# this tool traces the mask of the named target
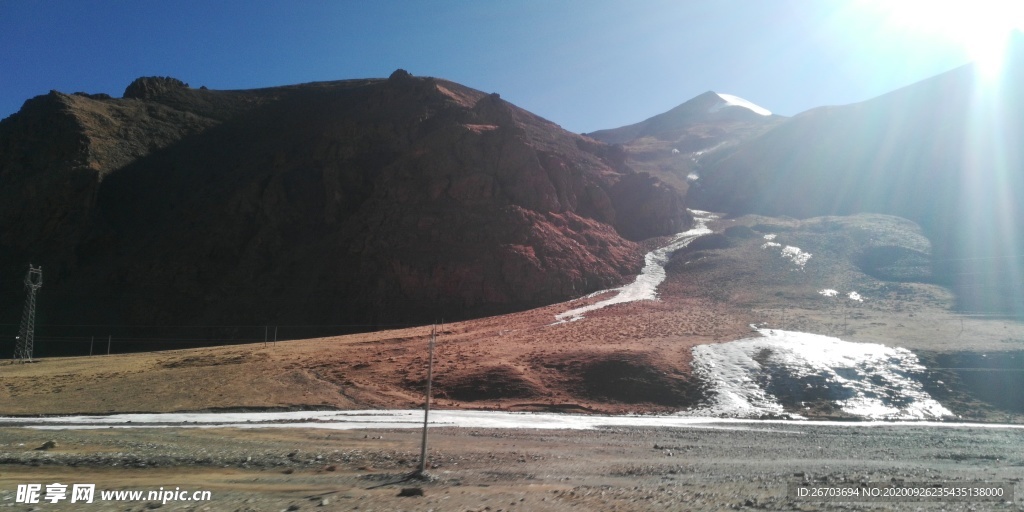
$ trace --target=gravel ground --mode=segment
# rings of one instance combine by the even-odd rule
[[[1024,510],[1019,483],[1024,475],[1024,430],[935,428],[908,426],[862,427],[764,424],[751,430],[716,428],[669,429],[615,428],[582,431],[493,430],[444,428],[431,430],[429,479],[400,481],[417,467],[420,432],[408,430],[336,431],[309,429],[115,429],[66,431],[0,428],[0,508],[19,510],[293,510],[454,510],[458,511],[575,510],[724,510],[747,509],[788,510]],[[1015,502],[965,502],[827,503],[787,497],[787,483],[903,482],[1012,482],[1016,488]],[[141,490],[174,489],[211,491],[212,499],[204,502],[132,500],[96,502],[85,506],[68,503],[15,504],[18,484],[56,484],[95,483],[98,490]],[[422,489],[423,496],[399,497],[402,489]],[[36,449],[53,440],[55,448]]]

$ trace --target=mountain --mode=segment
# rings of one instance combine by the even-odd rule
[[[585,135],[605,143],[622,145],[628,156],[627,160],[632,167],[658,177],[685,194],[704,154],[712,150],[730,146],[753,137],[776,125],[784,118],[773,114],[766,109],[736,96],[708,91],[668,111],[637,123],[617,128],[596,131]]]
[[[38,323],[48,326],[52,350],[80,354],[82,347],[53,347],[61,324],[70,332],[130,337],[159,332],[168,337],[202,338],[214,335],[175,326],[218,326],[217,337],[243,336],[241,326],[315,326],[280,335],[294,337],[506,312],[563,300],[619,283],[639,271],[643,258],[636,241],[685,230],[692,222],[679,194],[655,177],[630,169],[621,150],[575,134],[491,95],[442,79],[415,77],[399,69],[388,79],[351,80],[242,91],[195,89],[177,79],[152,77],[137,79],[118,100],[105,95],[50,93],[27,101],[21,110],[0,123],[0,322],[16,329],[24,297],[22,281],[29,263],[44,266],[44,285],[39,295]]]
[[[668,111],[634,124],[612,129],[599,130],[586,135],[598,140],[612,144],[627,144],[638,139],[650,137],[657,140],[676,143],[680,152],[692,152],[707,148],[719,143],[733,131],[726,128],[736,125],[756,124],[763,123],[772,117],[771,111],[736,96],[708,91]]]
[[[1018,34],[1007,55],[1004,72],[998,81],[986,80],[971,64],[861,103],[813,109],[788,120],[758,137],[708,156],[702,161],[701,178],[688,197],[707,210],[803,217],[870,212],[898,215],[919,222],[935,246],[935,279],[954,286],[962,309],[1021,313],[1024,309],[1020,283],[1024,270],[1024,235],[1020,234],[1024,217],[1020,205],[1024,190],[1024,57],[1024,39]]]

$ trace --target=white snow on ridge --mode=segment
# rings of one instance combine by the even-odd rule
[[[749,101],[734,95],[715,93],[718,97],[722,99],[723,103],[719,103],[710,108],[709,112],[716,112],[726,107],[734,106],[746,108],[762,116],[770,116],[772,113],[768,110]]]
[[[829,401],[835,403],[846,413],[866,419],[913,420],[949,417],[952,413],[932,398],[914,377],[925,370],[914,354],[905,349],[887,347],[879,344],[847,342],[837,338],[800,332],[758,329],[762,337],[746,339],[727,343],[697,346],[693,350],[693,369],[710,390],[711,402],[684,415],[752,418],[781,414],[785,411],[774,392],[783,393],[795,402]],[[791,410],[798,404],[790,403]]]
[[[666,278],[664,266],[674,252],[686,246],[698,237],[712,233],[710,229],[706,227],[706,222],[718,217],[708,212],[697,210],[690,210],[696,220],[696,226],[692,229],[678,234],[668,245],[645,254],[645,265],[633,283],[617,288],[595,292],[592,296],[608,292],[618,292],[613,297],[585,306],[566,311],[555,316],[557,323],[581,320],[585,314],[611,305],[642,300],[657,300],[657,288]]]

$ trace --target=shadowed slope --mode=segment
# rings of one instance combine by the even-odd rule
[[[554,124],[490,95],[444,80],[414,77],[400,70],[387,79],[319,83],[253,91],[197,91],[174,79],[144,79],[130,86],[123,100],[57,94],[34,100],[0,126],[1,189],[54,198],[40,203],[12,200],[0,220],[6,235],[0,263],[5,275],[15,275],[29,262],[45,266],[48,297],[39,303],[46,324],[181,325],[328,325],[318,333],[499,313],[562,300],[617,284],[639,270],[643,257],[633,240],[685,230],[691,221],[678,194],[627,167],[610,147],[565,131]],[[61,129],[67,136],[66,151],[55,153],[31,141]],[[5,322],[15,322],[19,294],[15,282],[4,283]],[[183,334],[149,330],[148,337]],[[80,185],[66,191],[69,178]]]

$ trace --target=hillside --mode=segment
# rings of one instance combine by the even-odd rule
[[[1020,198],[1024,196],[1024,158],[1019,149],[1024,143],[1024,39],[1019,33],[1008,55],[1003,76],[998,82],[985,81],[971,66],[965,66],[862,103],[814,109],[794,117],[758,137],[707,156],[702,162],[701,179],[687,198],[701,207],[738,214],[788,215],[799,218],[867,212],[894,214],[919,222],[935,246],[935,280],[955,287],[959,309],[1017,314],[1024,312],[1024,299],[1019,284],[1024,261],[1024,239],[1020,235]]]
[[[658,177],[684,194],[700,168],[700,162],[708,152],[729,147],[758,135],[786,119],[739,97],[708,91],[677,106],[670,110],[637,123],[617,128],[600,130],[585,135],[608,144],[621,145],[627,155],[626,160],[632,167]]]
[[[438,339],[433,390],[437,408],[571,411],[575,412],[668,412],[696,408],[712,398],[700,373],[693,370],[693,347],[753,337],[749,324],[837,336],[844,340],[911,349],[928,369],[919,377],[928,392],[954,413],[970,420],[1019,422],[1024,410],[1022,397],[1003,392],[1021,386],[1024,328],[1018,321],[960,316],[948,311],[954,298],[946,289],[925,282],[931,246],[915,224],[892,216],[861,215],[849,217],[825,217],[800,221],[751,216],[712,223],[715,234],[700,238],[673,256],[666,266],[667,279],[658,290],[659,300],[624,303],[587,313],[582,320],[555,324],[555,315],[604,297],[592,297],[511,314],[444,324]],[[50,414],[210,410],[414,408],[420,404],[426,377],[428,326],[327,338],[96,357],[46,358],[35,364],[0,363],[0,408],[10,414]],[[775,390],[791,412],[809,417],[848,418],[829,401],[805,401],[798,393],[825,393],[834,384],[827,381]],[[780,254],[779,247],[767,245],[765,235],[810,254],[802,267]],[[773,375],[777,385],[799,376],[795,373]],[[846,293],[858,291],[861,301],[847,300]],[[823,295],[825,289],[839,290],[839,296]],[[876,255],[901,255],[882,261]],[[1010,370],[978,372],[987,368]]]
[[[656,178],[628,167],[620,151],[563,129],[492,95],[439,79],[415,77],[399,69],[390,78],[319,83],[246,91],[211,91],[168,78],[139,78],[119,100],[101,95],[51,93],[28,101],[20,112],[0,122],[0,276],[0,323],[16,329],[24,295],[20,283],[29,263],[43,266],[45,283],[39,302],[37,353],[83,353],[89,335],[121,337],[121,348],[159,348],[161,339],[222,340],[252,338],[259,325],[282,325],[282,337],[301,337],[514,311],[567,299],[619,283],[639,270],[643,258],[636,241],[681,231],[692,223],[679,195]]]

